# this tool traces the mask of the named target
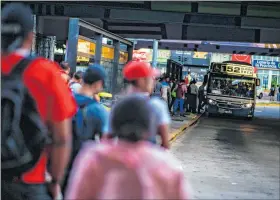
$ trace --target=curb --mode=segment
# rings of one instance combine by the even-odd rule
[[[274,103],[257,103],[256,106],[267,106],[276,107],[280,107],[280,104]]]
[[[178,136],[182,134],[186,129],[195,124],[198,120],[204,113],[203,113],[199,115],[194,118],[189,122],[182,126],[178,129],[172,133],[170,134],[172,135],[170,139],[169,140],[170,143],[174,142]]]

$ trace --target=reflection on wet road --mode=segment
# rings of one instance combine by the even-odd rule
[[[194,198],[201,199],[279,199],[279,178],[280,124],[279,120],[275,119],[266,119],[260,118],[250,121],[235,119],[226,119],[222,117],[214,118],[202,118],[198,124],[190,129],[173,144],[172,151],[175,155],[182,163],[187,178],[191,184],[193,191]]]

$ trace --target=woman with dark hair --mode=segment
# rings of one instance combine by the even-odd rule
[[[61,71],[61,75],[63,79],[66,83],[69,83],[70,79],[70,75],[69,77],[70,71],[70,67],[68,63],[64,61],[60,63]]]
[[[82,87],[81,82],[82,84],[82,78],[83,72],[81,71],[77,71],[79,72],[75,72],[69,84],[69,86],[72,92],[77,93],[80,88]]]

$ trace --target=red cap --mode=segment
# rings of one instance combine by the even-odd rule
[[[140,78],[151,77],[156,77],[160,75],[160,74],[159,70],[152,68],[150,64],[145,62],[137,61],[129,61],[131,62],[127,63],[123,69],[123,75],[125,79],[130,80],[135,80]]]

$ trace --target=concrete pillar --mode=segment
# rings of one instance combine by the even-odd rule
[[[50,36],[50,48],[49,52],[50,50],[49,55],[49,59],[53,61],[54,61],[54,55],[56,44],[56,36]]]
[[[152,62],[152,66],[155,67],[157,66],[157,62],[158,50],[158,42],[159,41],[155,40],[153,42],[153,51]]]
[[[37,33],[36,29],[37,25],[36,21],[38,20],[36,20],[37,16],[35,15],[33,15],[33,38],[32,45],[31,54],[36,54],[36,31]]]
[[[96,42],[95,57],[95,62],[98,64],[100,64],[102,56],[102,41],[103,35],[99,34],[96,34],[95,37]]]
[[[72,72],[76,72],[77,56],[77,49],[79,33],[79,23],[78,25],[79,19],[77,18],[71,18],[69,19],[69,23],[68,38],[67,47],[66,51],[67,51],[65,60],[69,63]]]
[[[118,91],[117,90],[119,86],[117,81],[118,75],[119,62],[120,54],[120,42],[118,41],[114,41],[114,57],[113,66],[112,83],[111,88],[111,92],[114,96]]]
[[[133,41],[133,46],[127,46],[128,56],[128,61],[131,61],[133,58],[133,52],[135,45],[135,41]]]
[[[269,70],[268,77],[268,83],[267,88],[270,89],[271,88],[272,80],[272,70]]]

